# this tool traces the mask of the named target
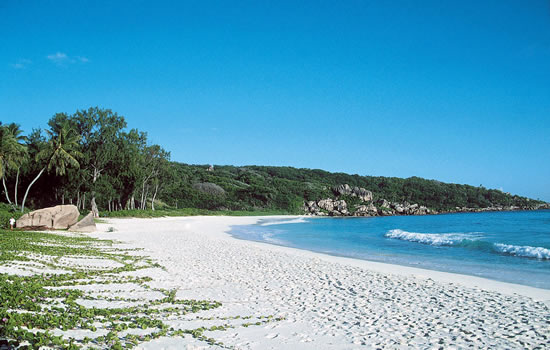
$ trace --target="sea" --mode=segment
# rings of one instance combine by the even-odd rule
[[[461,213],[419,216],[398,216],[359,218],[307,217],[294,219],[274,218],[261,219],[256,225],[233,226],[230,232],[235,238],[257,241],[333,255],[469,275],[546,289],[550,289],[550,210],[530,211]]]

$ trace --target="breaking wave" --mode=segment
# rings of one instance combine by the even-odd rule
[[[482,236],[479,232],[459,233],[423,233],[409,232],[398,229],[394,229],[386,232],[385,237],[389,238],[435,246],[440,246],[459,247],[478,250],[507,255],[545,260],[550,260],[550,249],[542,247],[522,246],[511,245],[500,243],[493,243],[481,240]]]
[[[303,223],[307,221],[303,218],[296,218],[294,219],[287,220],[269,221],[261,223],[260,222],[260,226],[268,226],[275,225],[286,224]]]
[[[497,251],[504,254],[512,255],[516,256],[523,257],[535,258],[545,260],[550,260],[550,249],[542,247],[523,246],[519,246],[497,243],[493,245]]]
[[[413,242],[437,246],[450,246],[468,243],[464,241],[472,241],[481,237],[477,232],[469,233],[444,233],[440,234],[424,233],[409,232],[398,229],[393,229],[384,235],[388,238],[398,239]]]

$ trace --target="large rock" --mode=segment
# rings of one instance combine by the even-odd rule
[[[360,198],[363,202],[371,201],[373,198],[372,192],[362,188],[356,186],[352,188],[347,184],[342,184],[344,185],[340,185],[333,187],[333,191],[337,196],[347,195]]]
[[[92,232],[96,230],[96,225],[94,219],[93,213],[91,212],[75,224],[69,227],[70,232],[71,231],[84,232]]]
[[[354,216],[376,216],[378,215],[378,211],[376,207],[372,202],[367,205],[358,205],[356,206],[356,210],[354,214]]]
[[[371,201],[373,200],[373,196],[372,192],[365,189],[364,188],[354,187],[353,190],[353,195],[357,196],[359,198],[364,202]]]
[[[57,205],[59,206],[41,209],[25,214],[16,221],[16,227],[20,228],[49,229],[66,229],[76,223],[80,214],[76,206],[74,205]]]
[[[318,207],[326,210],[329,212],[330,212],[334,210],[334,204],[333,200],[329,198],[330,199],[327,199],[321,200],[317,202]]]
[[[303,207],[306,214],[321,216],[329,215],[332,216],[347,216],[350,214],[348,209],[345,200],[334,200],[330,198],[326,198],[328,199],[323,199],[316,202],[314,201],[309,201],[305,202]]]
[[[342,213],[347,211],[347,203],[343,200],[338,200],[333,202],[334,206],[334,209]]]
[[[352,193],[352,188],[347,184],[342,184],[344,185],[340,185],[333,187],[333,192],[337,195],[351,195]]]

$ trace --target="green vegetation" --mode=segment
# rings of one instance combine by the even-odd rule
[[[171,216],[175,217],[188,216],[256,216],[279,215],[285,215],[289,213],[284,210],[268,210],[246,211],[217,210],[213,210],[193,208],[174,209],[142,210],[131,210],[111,211],[113,212],[105,211],[100,212],[100,217],[126,217],[143,218],[164,217]]]
[[[321,170],[303,169],[288,167],[248,166],[244,167],[226,166],[216,166],[211,170],[206,166],[171,163],[171,167],[176,174],[178,181],[170,186],[170,190],[162,195],[163,200],[179,207],[191,207],[208,209],[225,208],[232,210],[284,210],[290,213],[300,213],[304,201],[336,197],[332,188],[341,184],[361,187],[373,192],[374,199],[386,199],[392,202],[403,202],[416,203],[440,211],[452,210],[456,207],[482,208],[493,206],[517,206],[523,208],[530,208],[542,202],[504,193],[500,191],[466,185],[450,184],[415,177],[404,179],[400,178],[351,175],[342,173],[332,173]],[[224,195],[214,195],[196,190],[190,185],[197,183],[214,183],[224,189]],[[344,197],[349,206],[359,201],[356,197]]]
[[[162,269],[163,267],[146,257],[139,255],[139,251],[117,247],[115,241],[99,240],[79,235],[63,235],[43,233],[0,230],[0,265],[5,268],[13,268],[18,274],[0,273],[0,346],[17,347],[36,349],[44,346],[65,349],[78,349],[83,347],[121,349],[134,347],[140,343],[163,336],[178,337],[191,336],[209,344],[224,345],[207,335],[209,331],[221,331],[233,328],[260,325],[281,319],[270,316],[244,316],[217,318],[195,318],[204,322],[204,326],[190,329],[171,328],[166,322],[171,317],[197,313],[220,307],[220,302],[204,300],[184,300],[176,298],[176,291],[152,287],[152,279],[147,276],[136,277],[131,273],[138,270]],[[87,307],[83,305],[99,301],[109,301],[129,305],[115,308]],[[124,289],[133,298],[121,297],[119,292],[108,289],[107,285],[126,285],[134,289]],[[155,291],[163,296],[152,300],[139,291]],[[85,331],[89,336],[77,338],[70,336],[72,329]],[[99,266],[90,264],[88,259],[105,262]],[[231,319],[248,320],[241,322],[227,322]],[[216,321],[214,327],[207,321]],[[98,286],[91,289],[82,286]]]
[[[35,208],[61,204],[75,204],[82,211],[92,210],[96,215],[100,210],[103,216],[216,215],[237,215],[242,211],[251,212],[293,214],[303,213],[302,208],[304,201],[335,198],[332,188],[344,184],[361,187],[373,192],[375,200],[385,199],[391,202],[403,202],[416,203],[438,211],[447,211],[459,207],[477,208],[514,206],[526,209],[533,208],[542,202],[482,187],[446,183],[414,177],[404,179],[400,178],[352,175],[313,169],[298,169],[290,167],[190,165],[169,161],[170,154],[160,146],[148,144],[146,133],[133,129],[128,130],[124,118],[109,110],[91,108],[71,114],[57,113],[48,122],[49,130],[36,129],[25,137],[17,124],[0,125],[0,175],[5,196],[1,198],[14,210],[24,210],[25,205]],[[351,209],[356,199],[351,197],[346,199]]]

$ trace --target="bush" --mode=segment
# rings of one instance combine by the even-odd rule
[[[10,225],[9,226],[9,221],[12,217],[17,220],[19,218],[24,214],[17,210],[15,210],[10,206],[9,205],[4,203],[0,203],[0,228],[4,228],[9,229]]]

